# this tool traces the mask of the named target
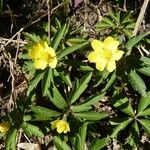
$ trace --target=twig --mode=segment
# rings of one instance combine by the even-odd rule
[[[51,36],[51,32],[50,34],[51,30],[51,0],[47,0],[47,4],[48,12],[48,43],[50,46]]]
[[[9,110],[13,109],[14,105],[15,107],[15,102],[13,100],[15,89],[15,82],[14,71],[14,67],[13,62],[9,60],[10,68],[11,82],[11,93],[9,101]]]
[[[18,43],[22,44],[27,44],[27,42],[25,41],[19,40],[18,42],[18,38],[17,40],[11,40],[11,42],[16,43],[20,42]],[[9,41],[10,39],[5,38],[1,37],[0,38],[0,42],[5,41]]]
[[[22,28],[17,32],[9,39],[7,43],[6,42],[4,46],[6,46],[10,43],[11,43],[12,40],[20,33],[25,29],[23,28]]]
[[[140,13],[137,20],[133,33],[133,36],[135,36],[139,30],[139,29],[141,25],[141,23],[144,17],[145,12],[147,8],[149,1],[150,0],[144,0],[143,5],[141,9]]]
[[[20,39],[20,34],[18,34],[17,39],[17,49],[14,62],[16,65],[18,56],[20,45],[19,41]]]

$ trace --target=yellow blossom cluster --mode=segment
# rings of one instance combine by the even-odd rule
[[[58,133],[63,133],[61,132],[66,133],[70,131],[70,129],[69,125],[66,121],[62,120],[57,120],[59,119],[56,120],[51,123],[52,127],[52,129],[56,129]]]
[[[111,37],[107,37],[104,41],[104,42],[97,40],[96,39],[91,42],[91,45],[94,50],[95,51],[93,51],[88,55],[88,59],[91,63],[95,63],[96,64],[96,68],[100,71],[103,71],[105,68],[110,72],[114,71],[116,67],[116,60],[117,62],[121,58],[124,53],[123,51],[119,50],[118,49],[119,43],[120,42]]]
[[[34,61],[34,66],[36,69],[40,69],[44,70],[47,67],[55,68],[57,64],[57,60],[55,52],[53,48],[48,46],[48,43],[46,41],[42,41],[42,40],[40,41],[32,46],[33,47],[29,48],[28,56]]]
[[[5,123],[0,123],[0,131],[1,133],[5,133],[9,130],[10,126],[11,125],[7,122],[3,122]]]

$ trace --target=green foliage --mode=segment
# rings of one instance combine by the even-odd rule
[[[112,33],[123,34],[127,37],[130,38],[132,37],[132,29],[134,28],[135,24],[135,22],[133,18],[132,17],[132,13],[128,12],[130,13],[124,13],[120,11],[116,12],[114,12],[110,11],[107,16],[103,17],[102,20],[96,23],[96,29],[99,31],[111,30]]]
[[[83,149],[96,150],[103,149],[105,146],[110,145],[113,139],[115,139],[119,141],[121,147],[125,149],[137,149],[143,131],[146,132],[148,137],[150,137],[150,122],[149,118],[150,114],[150,87],[146,79],[150,76],[150,58],[147,56],[142,56],[138,53],[137,48],[140,44],[144,45],[150,32],[142,33],[139,35],[133,37],[132,32],[134,28],[135,24],[132,13],[119,11],[117,12],[111,12],[100,21],[95,26],[100,35],[103,40],[108,33],[120,40],[121,43],[118,49],[124,50],[124,54],[120,61],[116,61],[116,70],[113,72],[109,72],[105,70],[101,72],[95,69],[92,64],[87,61],[88,50],[91,49],[89,40],[82,38],[80,32],[80,28],[73,29],[69,20],[63,23],[56,17],[52,20],[51,31],[51,37],[49,40],[47,35],[48,29],[46,26],[43,36],[35,34],[24,33],[28,44],[23,48],[28,49],[41,40],[48,42],[50,47],[54,49],[56,53],[56,57],[58,62],[56,68],[46,67],[44,70],[36,69],[33,62],[29,57],[26,50],[18,57],[24,61],[23,71],[24,71],[28,81],[28,85],[27,94],[25,93],[23,98],[18,96],[16,103],[16,108],[3,118],[1,119],[8,121],[11,125],[9,131],[5,134],[6,138],[6,150],[16,150],[17,136],[19,129],[22,129],[25,134],[30,137],[38,137],[42,138],[48,134],[52,135],[53,141],[53,146],[59,150],[85,150]],[[61,120],[68,123],[69,129],[67,133],[57,134],[58,128],[64,128],[57,125],[53,130],[53,122]],[[111,110],[106,109],[108,104]],[[96,128],[98,127],[105,131],[102,131]]]
[[[14,127],[12,127],[9,132],[6,139],[6,150],[16,150],[17,138],[17,134],[18,132],[16,128]]]

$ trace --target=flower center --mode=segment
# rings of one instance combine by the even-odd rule
[[[110,50],[104,49],[103,53],[103,57],[108,60],[110,60],[112,57],[112,52]]]

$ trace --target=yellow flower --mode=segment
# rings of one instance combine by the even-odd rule
[[[111,37],[107,37],[104,41],[105,42],[102,42],[98,40],[93,40],[91,43],[91,45],[94,50],[95,51],[93,51],[88,55],[88,59],[91,63],[95,63],[96,64],[96,68],[101,71],[103,71],[105,68],[110,72],[114,71],[116,67],[116,61],[120,59],[121,59],[121,58],[124,53],[123,51],[119,50],[118,49],[119,41],[118,41]]]
[[[52,122],[51,125],[52,125],[52,129],[57,129],[57,132],[60,133],[64,132],[65,133],[69,132],[70,130],[69,124],[65,121],[63,120],[56,120]]]
[[[10,124],[7,122],[3,122],[5,123],[0,123],[0,131],[1,133],[5,133],[9,130]]]
[[[57,60],[56,55],[54,49],[48,46],[47,42],[43,41],[41,41],[37,43],[30,48],[28,54],[30,58],[34,61],[34,67],[37,69],[41,69],[43,70],[48,66],[52,68],[55,68],[57,64]]]

